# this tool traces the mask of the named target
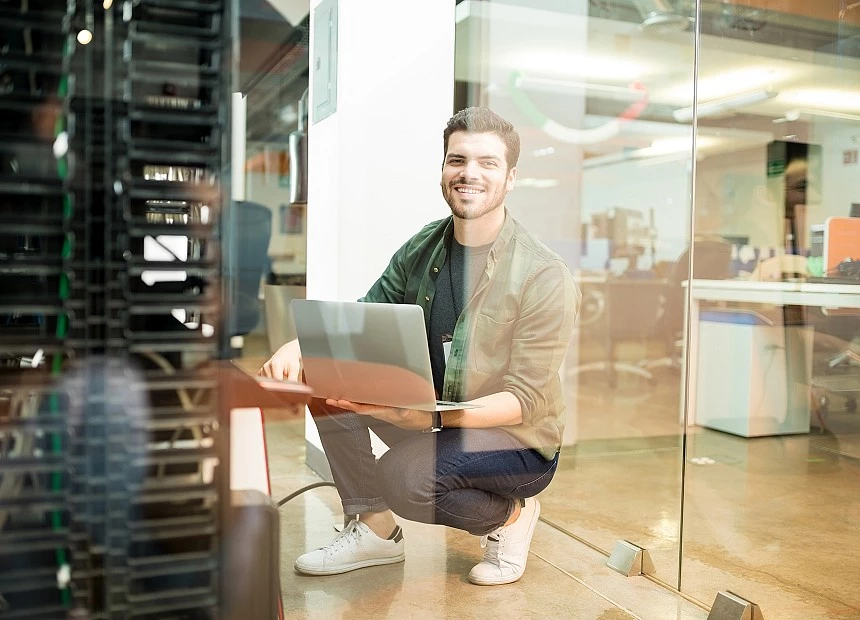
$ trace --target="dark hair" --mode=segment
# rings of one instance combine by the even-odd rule
[[[506,146],[506,158],[508,169],[515,167],[517,163],[520,151],[520,139],[513,125],[488,108],[484,107],[468,107],[456,113],[448,122],[443,134],[444,151],[443,157],[447,154],[449,139],[452,134],[459,131],[474,133],[492,133],[498,136]]]

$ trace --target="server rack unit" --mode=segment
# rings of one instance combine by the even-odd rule
[[[229,0],[41,0],[0,0],[0,618],[217,618],[221,607],[222,531],[228,506],[228,444],[214,367],[205,363],[226,353],[221,241],[229,194],[227,175],[232,7]]]

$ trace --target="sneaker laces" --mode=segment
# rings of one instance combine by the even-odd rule
[[[322,549],[329,552],[342,547],[351,543],[352,541],[357,540],[361,537],[362,532],[358,525],[358,519],[353,519],[343,528],[334,540]]]

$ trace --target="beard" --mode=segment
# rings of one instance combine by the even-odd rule
[[[491,193],[485,187],[482,194],[460,195],[452,186],[465,181],[457,179],[443,189],[443,196],[453,215],[461,219],[468,220],[477,219],[496,209],[504,204],[506,191],[498,190]]]

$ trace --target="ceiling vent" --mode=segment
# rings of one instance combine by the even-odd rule
[[[660,34],[664,33],[684,31],[690,26],[691,18],[679,15],[668,0],[634,0],[634,4],[642,16],[641,28],[645,31]]]

